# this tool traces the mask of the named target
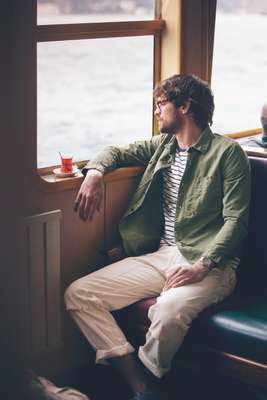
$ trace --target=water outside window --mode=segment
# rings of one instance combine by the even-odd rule
[[[260,127],[260,113],[262,105],[267,102],[267,43],[266,39],[267,33],[267,2],[259,0],[253,1],[238,0],[230,2],[226,0],[217,0],[217,8],[212,76],[212,87],[215,98],[215,110],[213,130],[221,134],[252,129]]]
[[[90,159],[107,145],[121,145],[138,140],[152,137],[153,105],[152,93],[153,89],[153,36],[148,36],[135,37],[83,40],[56,42],[38,43],[38,167],[59,164],[59,151],[73,156],[75,161]]]
[[[61,24],[78,23],[101,22],[121,21],[146,20],[150,20],[154,19],[155,5],[155,0],[37,0],[37,7],[38,24]]]

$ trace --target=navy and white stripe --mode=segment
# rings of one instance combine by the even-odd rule
[[[175,245],[175,241],[174,226],[175,222],[176,208],[178,193],[182,177],[184,173],[186,165],[188,153],[187,149],[183,149],[177,148],[176,150],[175,157],[171,166],[163,171],[163,209],[164,213],[165,225],[164,233],[161,238],[160,245]]]

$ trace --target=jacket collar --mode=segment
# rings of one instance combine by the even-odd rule
[[[200,153],[205,153],[209,147],[210,143],[214,136],[214,135],[208,125],[202,132],[197,142],[190,147],[196,150],[202,152]],[[174,153],[177,145],[176,139],[175,135],[169,135],[168,141],[165,145],[166,148],[172,153]]]
[[[207,151],[211,141],[213,139],[214,135],[211,130],[209,126],[207,126],[203,132],[202,131],[201,135],[198,140],[195,144],[190,147],[194,148],[196,150],[201,151],[199,152],[204,153]]]

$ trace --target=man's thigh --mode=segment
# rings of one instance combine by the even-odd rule
[[[84,277],[79,279],[73,283],[75,289],[81,293],[81,298],[86,302],[92,297],[96,298],[110,310],[110,311],[120,309],[141,299],[159,295],[165,282],[165,278],[153,265],[153,259],[157,256],[156,252],[147,255],[136,257],[129,257],[108,266],[102,268]]]
[[[221,301],[226,297],[232,293],[236,283],[236,272],[230,267],[226,267],[221,269],[217,268],[209,272],[209,274],[200,282],[170,289],[161,293],[155,305],[151,307],[151,318],[153,314],[153,307],[160,307],[164,313],[164,309],[171,317],[171,313],[174,318],[183,313],[188,314],[188,318],[194,318],[203,310],[210,305]]]

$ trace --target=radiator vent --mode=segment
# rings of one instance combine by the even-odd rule
[[[26,352],[35,354],[45,350],[52,349],[61,345],[61,314],[60,310],[61,304],[60,275],[60,223],[63,213],[59,210],[49,212],[24,218],[23,229],[23,260],[22,277],[23,281],[22,286],[24,291],[22,311],[24,315],[23,318],[24,344],[27,348]]]

